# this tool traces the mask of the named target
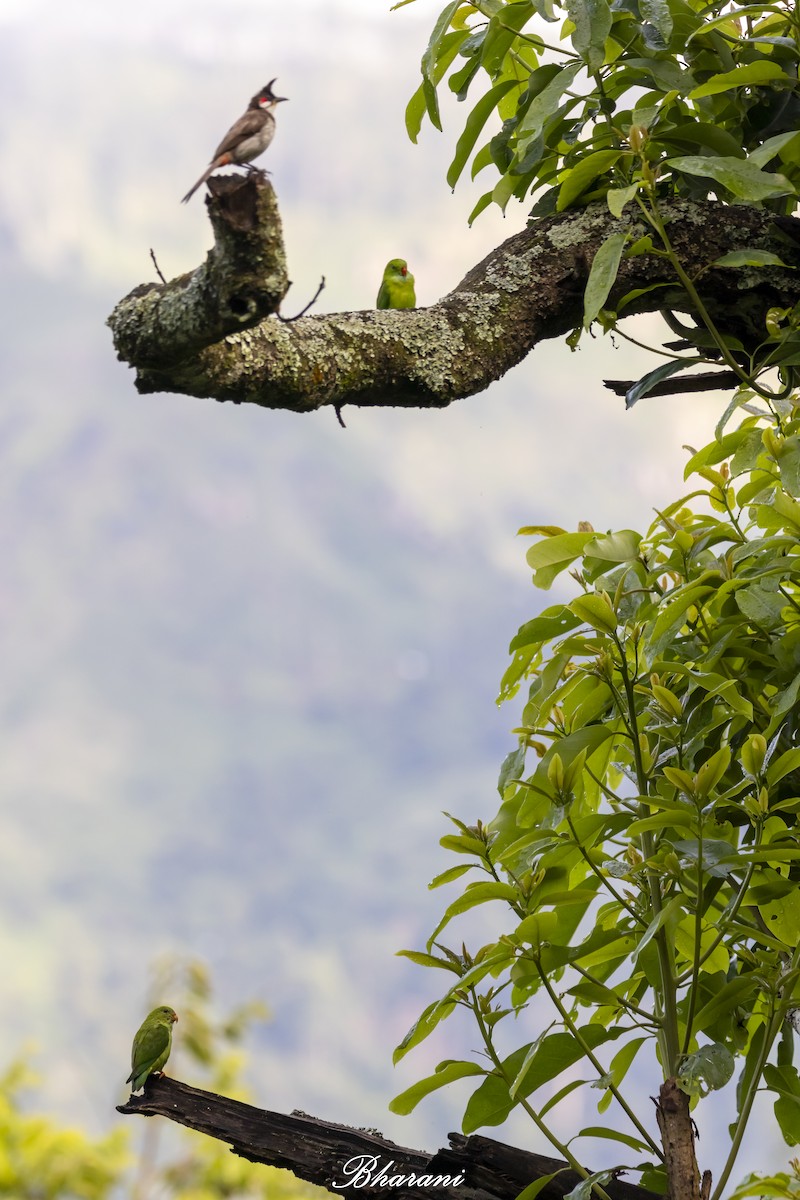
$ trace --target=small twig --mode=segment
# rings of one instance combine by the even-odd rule
[[[338,404],[334,406],[335,415],[339,423],[342,428],[346,428],[346,425],[342,417],[341,412],[342,404]]]
[[[166,285],[167,281],[162,272],[159,266],[153,249],[151,247],[150,252],[150,256],[156,271],[160,280],[161,280],[162,284]]]
[[[289,318],[283,316],[279,313],[274,314],[284,323],[291,323],[301,318],[315,303],[325,286],[325,277],[323,276],[318,287],[316,292],[312,298],[301,311],[294,316]]]

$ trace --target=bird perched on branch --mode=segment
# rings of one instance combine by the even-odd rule
[[[230,128],[217,148],[207,169],[183,198],[181,203],[186,203],[200,186],[219,168],[226,165],[248,165],[248,169],[253,169],[249,164],[267,149],[273,138],[276,124],[273,110],[277,104],[288,99],[274,95],[272,88],[277,80],[273,79],[252,98],[245,113]]]
[[[414,276],[409,273],[406,260],[397,258],[389,261],[384,270],[382,281],[377,298],[376,305],[377,309],[407,309],[416,307],[416,300],[414,284]]]
[[[170,1055],[172,1040],[172,1026],[179,1018],[171,1007],[163,1005],[152,1010],[134,1036],[131,1056],[132,1070],[126,1082],[131,1082],[133,1093],[141,1088],[150,1074],[161,1072]]]

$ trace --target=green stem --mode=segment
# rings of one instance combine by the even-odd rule
[[[575,1157],[567,1144],[561,1142],[552,1130],[548,1127],[525,1097],[519,1097],[518,1102],[542,1134],[572,1168],[583,1179],[588,1179],[589,1173]],[[487,1026],[480,1011],[478,998],[474,988],[470,988],[472,999],[472,1007],[487,1054],[498,1074],[502,1077],[509,1089],[513,1083],[496,1051],[492,1040],[491,1031]],[[594,1190],[601,1200],[610,1200],[609,1195],[595,1183]]]
[[[511,27],[500,21],[497,25],[508,32],[514,34],[515,38],[521,41],[529,43],[537,50],[542,49],[547,49],[564,57],[579,60],[581,56],[577,53],[568,50],[564,47],[550,44],[544,41],[540,36],[526,34]],[[525,64],[528,70],[530,70],[528,64]]]
[[[689,987],[688,1006],[686,1018],[686,1026],[682,1050],[683,1055],[688,1054],[692,1036],[692,1027],[696,1008],[699,989],[698,985],[701,962],[702,910],[703,882],[703,852],[702,827],[698,837],[697,874],[695,909],[695,920],[693,961],[691,971],[691,982]]]
[[[563,1023],[597,1073],[599,1077],[605,1079],[607,1073],[584,1038],[552,987],[538,960],[534,960],[542,982]],[[613,1082],[606,1082],[606,1086],[642,1138],[654,1153],[663,1161],[663,1152],[637,1117]]]
[[[662,1048],[662,1065],[667,1077],[677,1074],[680,1052],[678,1038],[678,1019],[675,982],[666,931],[662,923],[658,929],[654,939],[657,951],[661,981],[661,1001],[663,1005],[663,1020],[660,1025],[660,1041]],[[634,759],[638,790],[641,796],[647,796],[648,779],[643,762],[639,742],[634,687],[627,668],[627,660],[623,645],[615,631],[613,636],[620,656],[620,670],[627,701],[632,732]],[[645,867],[651,908],[655,918],[659,917],[663,910],[659,876],[649,865]],[[641,835],[641,848],[645,863],[649,863],[655,850],[652,832],[647,831]],[[642,818],[649,815],[649,809],[641,802],[639,806]]]
[[[700,960],[700,967],[706,963],[727,934],[729,923],[735,919],[742,904],[754,871],[755,864],[751,863],[747,868],[742,882],[730,910],[724,916],[724,922],[718,931],[708,950],[702,956]],[[683,986],[691,976],[693,968],[690,968],[687,972],[677,977],[676,986]],[[759,829],[753,848],[758,848],[761,844],[761,829]]]
[[[610,883],[607,875],[602,873],[593,861],[580,840],[574,827],[571,817],[567,812],[566,819],[576,847],[584,860],[606,890],[622,908],[626,910],[636,923],[646,929],[646,925],[641,916],[636,910]]]
[[[673,360],[680,356],[678,356],[670,351],[644,343],[623,330],[619,325],[615,325],[612,335],[621,337],[630,343],[652,354]],[[716,360],[707,359],[708,365],[716,365]]]
[[[761,1077],[773,1044],[784,1020],[782,1012],[773,1012],[765,1034],[764,1042],[757,1066],[749,1083],[748,1090],[743,1098],[731,1143],[731,1148],[710,1200],[720,1200],[740,1149],[753,1104],[760,1085]]]
[[[641,1017],[644,1023],[656,1030],[660,1027],[661,1021],[654,1013],[640,1008],[614,991],[605,983],[577,963],[572,963],[573,969],[589,982],[612,993],[617,1002],[628,1013]]]

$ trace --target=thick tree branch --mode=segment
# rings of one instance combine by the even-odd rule
[[[269,181],[256,175],[246,180],[214,179],[209,208],[217,242],[206,263],[194,273],[161,286],[153,284],[130,293],[109,318],[119,356],[136,368],[139,392],[170,391],[304,412],[328,405],[441,407],[482,390],[519,362],[540,341],[566,334],[582,322],[584,289],[596,250],[610,233],[626,229],[634,241],[650,232],[633,206],[616,220],[602,203],[545,218],[506,240],[473,269],[454,290],[429,308],[403,311],[358,311],[306,317],[288,325],[272,317],[285,291],[285,267],[277,204]],[[764,336],[764,314],[769,307],[791,305],[800,298],[800,222],[748,207],[706,202],[676,202],[665,210],[671,241],[689,276],[703,275],[699,286],[708,310],[724,321],[724,329],[751,344]],[[626,314],[665,309],[691,311],[666,259],[645,252],[623,260],[607,305],[611,309],[632,290],[648,289],[625,307]],[[763,248],[778,254],[789,268],[709,269],[711,263],[730,250]]]
[[[526,1185],[543,1176],[561,1172],[540,1191],[541,1200],[559,1200],[580,1181],[564,1162],[514,1148],[484,1137],[449,1134],[450,1146],[433,1154],[396,1145],[373,1130],[354,1129],[296,1112],[289,1115],[266,1111],[232,1099],[195,1088],[165,1076],[149,1076],[141,1095],[133,1096],[116,1110],[124,1114],[159,1115],[228,1143],[235,1154],[252,1161],[290,1170],[298,1177],[334,1192],[354,1192],[373,1200],[382,1194],[402,1198],[431,1196],[432,1200],[515,1200]],[[659,1200],[652,1192],[615,1179],[604,1187],[612,1200]],[[387,1179],[413,1176],[420,1182],[387,1183]]]
[[[142,370],[163,368],[182,361],[186,365],[203,349],[233,333],[249,328],[277,310],[288,288],[281,223],[275,193],[266,178],[255,172],[247,176],[222,176],[209,179],[210,194],[207,204],[216,243],[199,269],[162,285],[153,283],[140,285],[118,304],[110,320],[119,357]]]

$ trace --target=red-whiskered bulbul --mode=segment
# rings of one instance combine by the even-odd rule
[[[230,128],[217,148],[207,169],[183,198],[181,203],[186,203],[194,193],[211,175],[216,169],[229,164],[248,165],[265,151],[272,141],[275,130],[275,118],[272,111],[276,105],[287,98],[274,95],[272,88],[277,79],[273,79],[252,98],[245,113]]]

